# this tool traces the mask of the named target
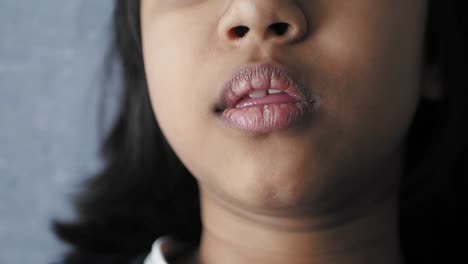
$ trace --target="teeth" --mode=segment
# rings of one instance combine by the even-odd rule
[[[249,97],[252,98],[261,98],[266,96],[267,95],[267,91],[265,90],[256,90],[258,91],[254,91],[250,93],[249,92]]]
[[[257,90],[250,93],[249,92],[249,97],[252,98],[261,98],[267,96],[269,94],[276,94],[283,93],[283,91],[276,89],[269,89],[267,90]]]
[[[268,94],[278,94],[283,92],[283,91],[276,89],[268,89]]]

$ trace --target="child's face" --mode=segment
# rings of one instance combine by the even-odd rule
[[[182,161],[197,179],[202,189],[228,201],[250,208],[267,211],[288,210],[295,212],[331,209],[357,199],[371,199],[391,188],[400,174],[405,135],[411,122],[421,94],[420,75],[422,68],[422,52],[427,4],[425,0],[229,0],[142,0],[142,25],[143,47],[147,79],[154,111],[158,122],[165,136]],[[249,134],[242,130],[224,126],[214,108],[219,101],[222,87],[241,67],[253,63],[279,63],[291,71],[320,102],[311,119],[304,119],[304,126],[288,129],[275,130],[265,134]],[[283,38],[271,34],[258,38],[273,22],[286,22],[298,30]],[[241,40],[235,40],[230,29],[241,25],[251,29]]]

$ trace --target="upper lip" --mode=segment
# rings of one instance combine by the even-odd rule
[[[234,74],[230,80],[226,82],[223,87],[219,105],[218,105],[217,110],[225,111],[225,109],[234,108],[239,101],[241,99],[252,91],[259,90],[278,89],[288,94],[299,101],[310,102],[314,101],[311,97],[308,91],[294,76],[291,72],[281,65],[265,63],[263,64],[253,64],[242,67],[238,72]]]

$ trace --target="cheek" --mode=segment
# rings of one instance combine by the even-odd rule
[[[170,59],[165,61],[156,56],[155,60],[148,60],[147,66],[147,72],[153,74],[147,78],[151,102],[159,127],[178,156],[183,158],[196,156],[199,149],[199,144],[202,143],[205,127],[204,125],[207,112],[204,112],[200,104],[199,100],[195,100],[195,92],[193,88],[197,86],[196,81],[191,77],[196,75],[185,68],[183,64],[175,63]]]
[[[402,144],[402,140],[412,119],[419,100],[419,81],[421,62],[423,17],[422,12],[415,15],[400,19],[390,18],[388,14],[381,14],[372,23],[367,19],[349,14],[342,19],[323,24],[314,41],[304,53],[308,53],[316,78],[312,82],[316,84],[323,100],[323,107],[327,116],[324,121],[328,127],[322,136],[324,140],[319,140],[320,149],[329,149],[332,144],[343,153],[357,154],[356,150],[368,152],[362,157],[377,158],[379,153],[388,153]],[[357,147],[350,150],[351,144]]]
[[[188,33],[180,32],[181,22],[173,19],[163,17],[159,19],[147,21],[143,28],[143,49],[146,77],[153,107],[159,121],[163,123],[175,121],[193,112],[187,110],[193,110],[195,101],[193,100],[195,92],[199,74],[195,66],[197,61],[195,49],[197,39],[192,38]],[[186,32],[191,32],[189,27]],[[183,118],[186,120],[192,120],[188,118]],[[204,91],[197,91],[201,93]]]
[[[212,124],[209,120],[213,118],[210,106],[215,95],[213,91],[220,87],[213,86],[217,83],[213,76],[219,76],[211,73],[216,67],[205,62],[200,51],[207,47],[201,42],[207,39],[201,36],[208,34],[196,29],[186,27],[191,23],[183,22],[184,27],[179,24],[186,20],[161,17],[152,24],[148,24],[148,30],[144,31],[143,44],[146,76],[153,109],[160,128],[173,149],[190,170],[194,166],[198,166],[200,162],[199,158],[207,150],[206,146],[213,145],[210,134],[213,130]],[[180,28],[185,28],[181,33]],[[170,38],[166,37],[171,34]]]

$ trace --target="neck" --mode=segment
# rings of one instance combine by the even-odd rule
[[[260,263],[283,263],[296,264],[315,263],[326,264],[330,263],[351,264],[357,263],[362,264],[372,263],[391,264],[404,263],[400,249],[397,224],[397,198],[394,196],[345,220],[332,218],[308,217],[283,218],[261,215],[250,215],[230,209],[208,193],[202,190],[201,197],[203,230],[199,249],[194,258],[196,263],[210,264],[219,263]]]

